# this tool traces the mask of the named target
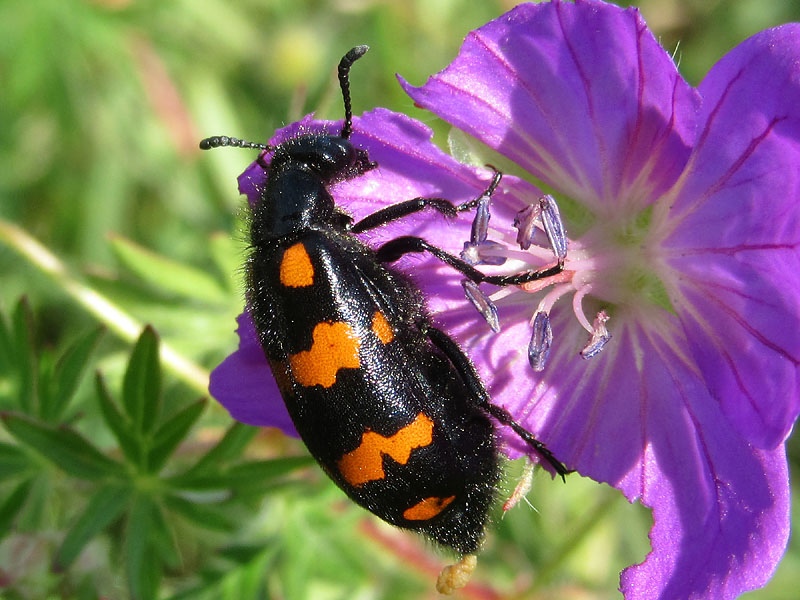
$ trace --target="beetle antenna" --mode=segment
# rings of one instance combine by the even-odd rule
[[[366,53],[369,48],[367,45],[361,45],[353,48],[342,58],[338,66],[338,75],[343,97],[345,112],[345,118],[340,137],[348,140],[352,131],[352,110],[349,86],[349,72],[354,62]]]
[[[200,149],[206,150],[219,147],[228,146],[246,148],[258,149],[270,151],[274,149],[274,147],[266,144],[250,142],[233,137],[223,136],[213,136],[202,140],[199,144]]]

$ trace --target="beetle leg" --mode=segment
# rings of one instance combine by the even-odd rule
[[[419,252],[428,252],[437,258],[460,272],[475,283],[488,283],[500,286],[517,285],[553,276],[563,271],[563,266],[560,262],[555,265],[542,270],[530,271],[508,275],[488,275],[483,273],[463,260],[433,245],[421,238],[413,236],[401,236],[385,243],[377,250],[377,260],[381,262],[394,262],[405,254]]]
[[[426,324],[419,324],[422,331],[431,341],[438,348],[442,351],[454,367],[470,392],[470,397],[474,403],[493,417],[502,424],[508,426],[525,442],[550,464],[554,471],[564,479],[570,472],[552,453],[548,448],[521,425],[515,421],[512,415],[501,407],[491,403],[489,395],[480,379],[475,367],[454,340],[444,332]]]
[[[421,211],[430,208],[447,217],[454,217],[460,212],[470,210],[477,207],[483,197],[491,197],[500,182],[502,174],[492,167],[494,171],[493,179],[484,191],[477,197],[457,205],[446,199],[435,197],[418,197],[383,208],[365,217],[349,228],[350,233],[360,233],[383,225]]]

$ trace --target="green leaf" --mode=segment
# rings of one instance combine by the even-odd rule
[[[65,426],[56,428],[42,424],[21,416],[6,413],[1,416],[6,428],[21,442],[43,455],[71,476],[87,479],[98,479],[110,476],[117,476],[123,469],[121,464],[107,457],[77,432]]]
[[[124,378],[123,387],[123,405],[136,431],[142,433],[149,433],[157,420],[160,408],[160,397],[161,379],[159,359],[158,338],[152,327],[146,326],[134,347]]]
[[[0,505],[0,541],[4,538],[10,530],[15,518],[22,508],[30,492],[33,480],[29,479],[19,484]]]
[[[195,301],[217,304],[225,304],[229,299],[229,295],[215,279],[199,269],[177,262],[155,253],[119,236],[112,236],[110,240],[113,248],[122,262],[144,280],[158,288],[172,294]]]
[[[110,484],[99,489],[91,498],[82,515],[70,529],[62,543],[56,555],[53,566],[53,570],[60,571],[69,567],[87,543],[120,516],[131,500],[131,492],[130,488],[114,484]]]
[[[236,493],[242,493],[265,492],[277,486],[273,480],[301,468],[307,467],[315,463],[310,456],[302,456],[268,460],[246,462],[217,473],[196,473],[178,475],[167,480],[174,489],[197,490],[207,490],[228,489]]]
[[[35,389],[36,357],[33,346],[33,336],[32,317],[30,307],[26,299],[22,298],[18,303],[12,317],[13,345],[14,345],[13,358],[16,369],[16,375],[18,383],[17,394],[17,406],[24,413],[31,414],[34,409]]]
[[[151,540],[154,544],[154,549],[158,556],[159,562],[163,562],[169,567],[173,569],[179,568],[181,563],[181,559],[174,530],[171,524],[165,517],[162,508],[159,504],[154,503],[152,512],[153,524],[153,535]]]
[[[47,395],[47,402],[43,399],[43,405],[41,409],[41,415],[44,420],[52,422],[59,419],[63,414],[75,392],[88,364],[89,359],[97,344],[103,332],[103,328],[99,327],[79,339],[66,351],[57,364],[52,382],[51,393]]]
[[[190,476],[208,471],[222,463],[238,458],[249,443],[258,432],[258,428],[238,422],[234,422],[217,444],[213,447],[185,472],[183,476]]]
[[[235,527],[235,523],[225,515],[223,510],[216,505],[204,504],[188,500],[177,495],[170,494],[164,497],[165,503],[168,507],[189,520],[202,527],[222,531],[229,532]]]
[[[15,370],[16,361],[15,356],[16,349],[13,343],[13,338],[12,333],[8,325],[4,314],[0,311],[0,384],[2,384],[2,395],[0,395],[0,401],[6,396],[6,385],[2,382],[7,379],[10,383],[12,374]]]
[[[124,544],[125,548],[125,565],[131,597],[135,600],[149,600],[156,597],[159,579],[159,567],[157,558],[152,551],[151,538],[153,534],[154,514],[156,508],[150,498],[140,495],[136,497],[129,515]]]
[[[156,472],[161,469],[166,461],[178,445],[186,436],[190,429],[201,415],[205,406],[205,400],[203,399],[189,405],[180,411],[161,426],[156,432],[153,438],[147,462],[149,471]]]
[[[15,445],[0,442],[0,480],[28,471],[33,466],[27,454]]]
[[[107,389],[103,376],[97,372],[96,379],[96,389],[103,418],[116,439],[125,457],[134,465],[141,466],[143,462],[144,450],[141,438],[131,434],[132,427],[130,421],[120,412]]]

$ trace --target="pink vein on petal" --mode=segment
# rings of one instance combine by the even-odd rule
[[[599,125],[596,118],[593,100],[590,90],[591,90],[590,80],[586,75],[571,41],[568,37],[564,26],[563,15],[564,6],[557,2],[555,6],[561,32],[571,58],[577,70],[579,76],[583,84],[583,89],[585,93],[589,118],[592,123],[602,166],[601,173],[608,173],[608,150],[605,146],[605,141],[601,133]],[[602,182],[603,188],[603,199],[609,199],[611,192],[606,188],[608,184],[607,178],[603,178],[607,180]]]
[[[725,345],[715,333],[714,329],[699,313],[691,302],[685,299],[682,303],[684,313],[691,315],[698,325],[705,332],[707,339],[707,343],[712,344],[718,355],[724,358],[734,376],[737,386],[741,391],[748,403],[756,414],[761,414],[756,401],[749,392],[745,386],[736,368],[735,362],[731,357]],[[699,288],[696,288],[699,293],[708,299],[712,296]],[[733,319],[739,322],[738,318]]]
[[[507,74],[515,80],[520,89],[524,91],[536,106],[547,124],[549,129],[558,140],[561,149],[567,150],[570,161],[569,170],[565,171],[561,163],[537,141],[518,129],[511,132],[517,135],[533,149],[540,163],[539,174],[552,173],[563,186],[570,187],[566,182],[573,182],[580,179],[578,186],[584,189],[588,189],[583,170],[575,156],[569,152],[574,146],[562,135],[562,128],[557,125],[547,109],[547,103],[543,102],[537,93],[518,74],[518,70],[511,66],[497,50],[487,40],[479,30],[470,33],[469,37],[482,47]],[[508,123],[514,122],[510,115],[504,115],[489,102],[473,94],[467,94],[496,114],[502,115]],[[522,148],[515,148],[516,154],[529,160],[533,157]]]
[[[763,336],[761,332],[750,325],[741,315],[719,299],[719,297],[706,290],[707,283],[695,280],[698,284],[696,288],[708,302],[712,302],[717,305],[720,311],[727,314],[738,324],[749,333],[763,345],[796,365],[800,362],[797,358],[793,357],[787,350],[778,346]],[[743,293],[739,295],[746,297]]]
[[[670,232],[679,226],[678,224],[687,218],[705,202],[709,198],[725,187],[725,185],[736,172],[755,151],[758,146],[768,137],[776,124],[784,120],[786,117],[775,117],[768,125],[762,133],[752,139],[749,145],[734,162],[732,166],[713,184],[707,188],[705,192],[697,198],[681,212],[671,215],[671,219],[673,226],[669,230]]]
[[[687,248],[680,248],[676,249],[670,248],[665,248],[665,254],[669,254],[678,257],[706,254],[717,254],[733,256],[743,252],[753,252],[779,250],[793,251],[798,249],[799,244],[780,243],[778,244],[743,244],[735,246],[719,247]]]
[[[623,160],[623,169],[620,180],[620,186],[627,180],[632,163],[632,155],[639,139],[644,118],[642,112],[643,108],[645,83],[644,64],[642,49],[642,34],[647,31],[646,27],[642,27],[637,24],[636,29],[636,44],[638,83],[637,88],[637,110],[636,119],[632,135],[625,152],[625,156]],[[637,175],[632,184],[636,183],[644,170],[642,167]],[[673,119],[674,117],[674,88],[673,90]],[[651,165],[653,161],[648,161]],[[629,188],[634,186],[630,184]]]

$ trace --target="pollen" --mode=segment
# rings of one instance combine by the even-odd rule
[[[445,567],[441,572],[437,580],[436,588],[439,593],[445,595],[450,595],[457,589],[463,588],[468,583],[477,564],[477,556],[470,554],[466,554],[458,563]]]
[[[285,250],[280,266],[280,280],[283,285],[287,287],[307,287],[313,285],[314,269],[305,246],[299,242]]]
[[[433,421],[423,413],[419,413],[413,422],[403,427],[392,436],[386,437],[369,430],[363,434],[360,445],[354,450],[344,455],[338,462],[339,469],[346,481],[355,487],[359,487],[370,481],[379,480],[385,477],[383,466],[383,455],[389,456],[393,461],[406,465],[410,457],[412,450],[432,444]]]
[[[432,497],[426,498],[403,512],[403,517],[408,520],[428,520],[440,514],[455,498],[455,496],[450,496],[445,498],[437,497]]]
[[[379,311],[376,311],[372,320],[372,330],[383,344],[387,344],[393,340],[394,334],[390,325],[383,314]]]
[[[350,325],[344,322],[337,322],[331,323],[323,322],[316,325],[312,334],[313,341],[310,349],[290,356],[289,361],[292,376],[297,383],[307,387],[318,385],[327,388],[331,387],[336,381],[339,370],[345,368],[359,368],[360,364],[359,354],[360,340]]]

